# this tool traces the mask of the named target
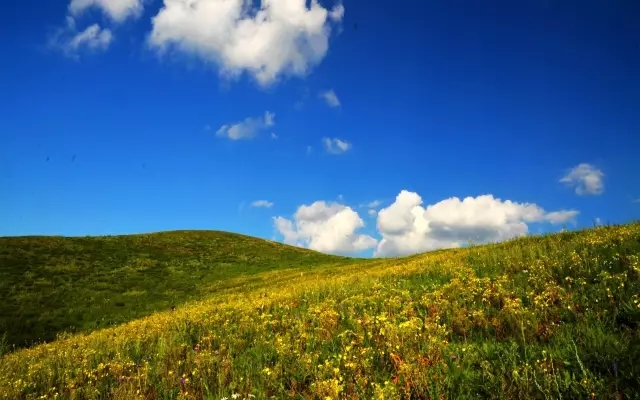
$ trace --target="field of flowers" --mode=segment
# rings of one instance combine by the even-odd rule
[[[13,399],[67,398],[78,399],[438,399],[559,399],[639,399],[640,391],[640,223],[512,240],[501,244],[435,252],[407,258],[354,263],[341,267],[295,268],[262,272],[245,287],[240,276],[233,288],[167,312],[157,313],[116,327],[61,338],[57,341],[6,354],[0,360],[0,398]]]
[[[58,334],[65,332],[88,332],[117,325],[177,306],[194,299],[202,299],[231,287],[236,277],[243,277],[242,286],[250,284],[249,275],[260,281],[256,274],[295,267],[305,269],[332,264],[349,264],[359,260],[328,255],[247,236],[227,232],[205,231],[173,231],[148,234],[87,237],[30,236],[24,237],[0,237],[0,356],[9,348],[30,346],[38,342],[55,340]]]

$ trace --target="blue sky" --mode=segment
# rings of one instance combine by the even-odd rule
[[[314,4],[300,0],[274,0],[243,10],[241,1],[199,0],[22,0],[2,5],[0,45],[3,51],[0,103],[0,235],[102,235],[178,229],[226,230],[300,245],[332,253],[386,256],[502,239],[518,235],[594,225],[594,221],[623,223],[640,217],[640,158],[636,157],[640,148],[640,4],[636,1],[404,1],[378,5],[362,0]]]

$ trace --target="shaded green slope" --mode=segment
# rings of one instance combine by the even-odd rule
[[[0,237],[0,340],[6,331],[6,344],[22,347],[38,341],[55,339],[57,334],[64,331],[86,331],[121,323],[223,290],[233,283],[233,278],[279,269],[308,269],[322,265],[350,263],[356,260],[338,257],[242,235],[215,231],[173,231],[148,234],[95,237]]]

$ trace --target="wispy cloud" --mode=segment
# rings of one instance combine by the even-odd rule
[[[224,125],[220,127],[216,133],[216,136],[221,137],[225,137],[232,140],[250,139],[254,137],[261,131],[275,125],[275,114],[268,111],[266,111],[263,117],[249,117],[242,121]]]
[[[579,211],[575,210],[565,210],[561,211],[547,212],[544,219],[548,222],[552,224],[558,224],[563,223],[574,220],[579,213]]]
[[[66,55],[72,58],[79,58],[79,51],[86,50],[95,52],[104,51],[109,47],[113,40],[113,35],[111,29],[101,28],[99,24],[94,24],[81,31],[78,31],[74,18],[69,16],[65,27],[58,29],[49,39],[49,45],[53,48],[60,50]]]
[[[143,0],[71,0],[68,8],[70,13],[75,16],[79,15],[88,9],[94,7],[99,9],[113,21],[116,22],[122,22],[130,17],[138,17],[142,14],[143,8]]]
[[[341,154],[346,152],[352,148],[352,144],[347,141],[336,138],[330,138],[324,137],[322,141],[324,147],[327,152],[333,154]]]
[[[251,207],[260,208],[269,208],[273,207],[274,203],[266,200],[256,200],[251,203]]]
[[[246,204],[246,203],[247,202],[243,201],[239,204],[238,211],[238,215],[242,214],[243,211]]]
[[[565,176],[559,182],[575,188],[575,193],[579,195],[598,195],[604,193],[604,173],[599,169],[587,163],[582,163],[569,170]]]
[[[68,10],[65,26],[58,29],[49,38],[49,45],[61,51],[67,56],[78,59],[80,50],[96,51],[106,51],[114,39],[113,30],[103,27],[96,22],[81,30],[76,27],[76,18],[81,16],[86,11],[91,8],[99,9],[108,18],[108,22],[119,24],[130,18],[137,18],[142,15],[144,0],[71,0],[68,6]]]
[[[380,200],[373,200],[373,201],[359,205],[361,206],[359,207],[375,208],[380,207],[378,206],[382,205],[382,201]]]
[[[339,107],[342,105],[341,104],[336,94],[333,89],[329,89],[331,90],[322,91],[319,93],[319,97],[323,99],[326,103],[329,106],[333,108]]]

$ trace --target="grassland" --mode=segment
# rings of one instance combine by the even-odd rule
[[[23,347],[39,342],[54,340],[62,332],[84,332],[116,325],[180,305],[189,300],[201,299],[241,284],[246,287],[261,279],[259,273],[287,269],[306,270],[322,265],[327,266],[348,264],[358,261],[346,258],[331,256],[299,248],[232,233],[210,231],[175,231],[151,234],[101,237],[0,237],[0,339],[5,331],[4,348]],[[243,280],[238,284],[234,278],[241,276]]]
[[[369,261],[325,258],[308,252],[309,263],[280,263],[264,255],[227,250],[245,261],[248,254],[265,259],[247,273],[215,271],[218,290],[203,291],[180,298],[185,303],[174,311],[161,311],[118,325],[63,337],[56,341],[12,352],[0,358],[0,399],[62,398],[171,399],[271,398],[314,399],[492,399],[559,398],[640,399],[640,223],[513,240],[501,244],[429,253],[407,258]],[[195,263],[203,254],[176,250],[188,246],[176,246],[164,261],[169,265],[181,264],[180,255],[188,252],[194,257],[180,269],[203,268],[207,261]],[[131,254],[143,255],[141,238],[129,247],[111,246],[121,259],[108,265],[117,266]],[[55,252],[43,252],[15,242],[11,248],[49,257]],[[166,236],[166,247],[180,237],[179,232]],[[210,251],[225,255],[225,249],[211,245]],[[288,253],[288,248],[274,247],[274,252]],[[55,264],[63,268],[66,262],[61,256]],[[74,305],[83,297],[80,285],[77,295]],[[158,259],[162,259],[162,246],[158,245]],[[24,296],[35,289],[23,288]]]

